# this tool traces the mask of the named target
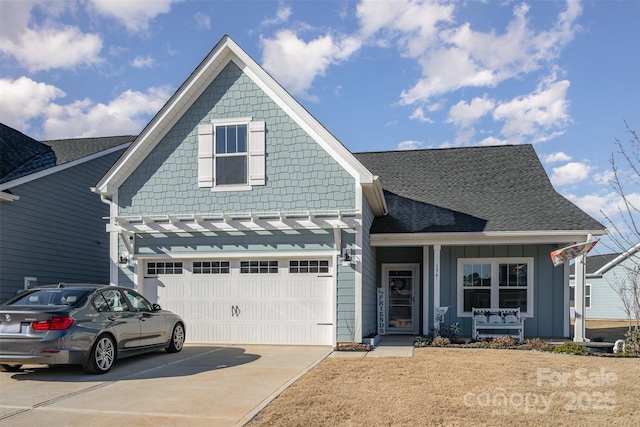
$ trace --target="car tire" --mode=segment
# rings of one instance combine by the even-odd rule
[[[113,340],[108,334],[101,334],[96,340],[89,355],[88,359],[83,366],[85,372],[95,374],[104,374],[110,370],[116,358],[116,348]]]
[[[169,344],[166,348],[166,352],[171,353],[176,353],[181,351],[184,345],[185,339],[185,332],[184,327],[181,323],[177,323],[174,327],[172,333],[171,340],[170,338]]]
[[[22,364],[0,364],[0,371],[7,372],[17,372],[21,370],[22,366]]]

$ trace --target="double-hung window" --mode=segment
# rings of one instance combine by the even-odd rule
[[[247,124],[241,124],[239,125],[221,125],[215,127],[215,160],[214,169],[216,185],[220,186],[227,185],[246,185],[248,177],[247,172],[248,161],[247,160]]]
[[[473,308],[519,308],[522,315],[529,317],[533,316],[533,258],[504,258],[458,259],[458,315],[463,317],[470,316]]]
[[[265,121],[254,121],[249,117],[233,119],[215,119],[208,123],[198,125],[198,187],[207,187],[214,191],[250,190],[253,185],[265,185],[266,179]]]

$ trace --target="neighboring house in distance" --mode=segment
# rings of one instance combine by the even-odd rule
[[[429,333],[437,307],[448,306],[445,322],[460,322],[463,335],[471,335],[471,307],[519,307],[526,318],[525,336],[569,337],[569,265],[554,268],[549,255],[552,250],[605,233],[604,227],[554,190],[531,145],[484,147],[352,154],[232,40],[225,35],[94,188],[110,205],[112,283],[137,288],[152,300],[184,317],[190,342],[333,345],[338,342],[357,341],[370,333],[403,334]]]
[[[586,258],[586,274],[585,295],[586,319],[627,320],[627,316],[621,299],[612,286],[624,281],[628,283],[630,279],[629,274],[640,266],[640,243],[623,253],[618,253],[599,255],[591,255]],[[574,301],[575,265],[571,265],[570,285],[571,317],[574,318]]]
[[[109,208],[90,190],[122,153],[135,137],[129,136],[118,137],[57,140],[39,142],[4,124],[0,124],[0,299],[4,300],[15,294],[19,290],[37,283],[76,282],[109,282],[109,242],[102,218],[109,215]]]

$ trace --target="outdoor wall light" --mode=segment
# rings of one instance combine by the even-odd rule
[[[343,254],[342,261],[342,265],[345,266],[349,266],[352,262],[352,258],[349,249],[345,249]]]

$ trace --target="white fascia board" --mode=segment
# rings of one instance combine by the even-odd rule
[[[481,244],[486,245],[511,244],[554,244],[583,241],[588,234],[597,235],[604,234],[603,230],[582,231],[566,230],[561,231],[519,232],[503,232],[437,233],[399,233],[371,234],[371,245],[379,247],[408,246],[420,246],[436,244],[450,246],[460,246]]]
[[[125,149],[133,143],[129,142],[115,147],[92,154],[79,159],[30,174],[17,179],[0,184],[0,192],[41,178],[76,166],[96,159],[109,154]]]
[[[601,267],[600,269],[593,273],[590,274],[595,277],[600,277],[609,269],[620,263],[626,259],[630,257],[640,249],[640,242],[634,246],[621,254],[608,263]],[[588,278],[591,275],[587,275]]]

